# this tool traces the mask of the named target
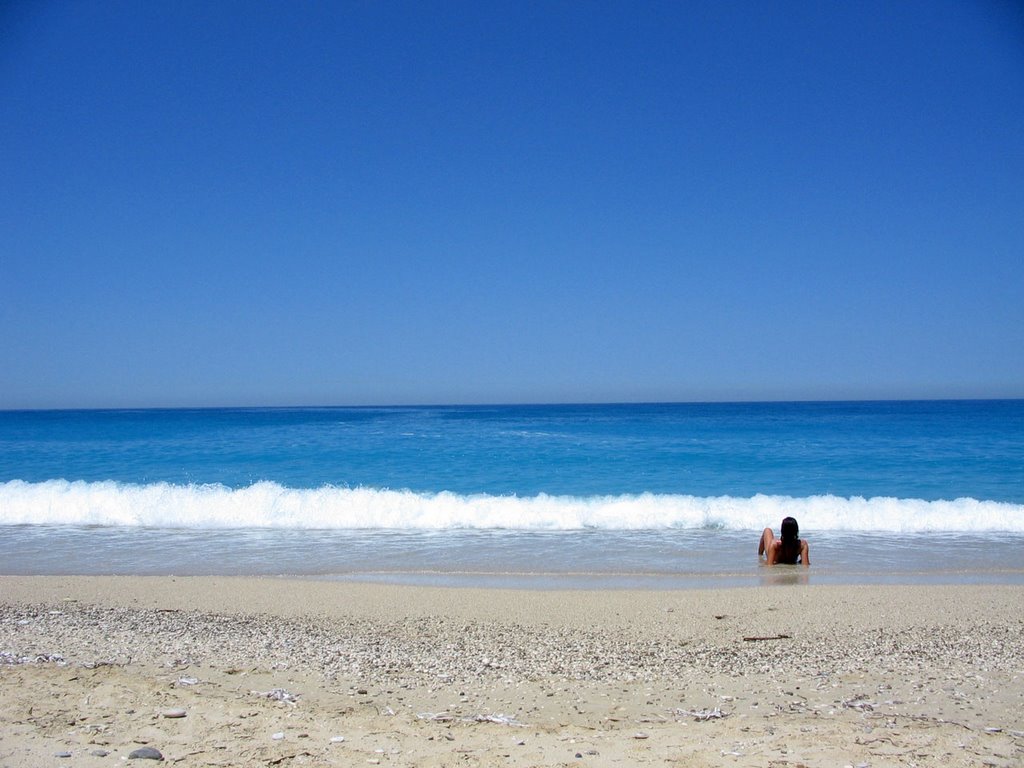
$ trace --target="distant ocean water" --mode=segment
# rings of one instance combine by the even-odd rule
[[[1024,401],[983,401],[310,408],[0,412],[0,573],[170,573],[277,574],[440,583],[557,586],[667,586],[743,584],[794,577],[820,582],[931,581],[1024,581]],[[793,514],[813,547],[810,573],[760,567],[755,552],[759,530]]]

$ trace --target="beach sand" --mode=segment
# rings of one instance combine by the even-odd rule
[[[1024,588],[1014,586],[779,586],[751,589],[660,591],[539,591],[459,589],[259,578],[153,577],[0,577],[0,766],[112,766],[143,746],[182,766],[633,766],[1024,766]]]

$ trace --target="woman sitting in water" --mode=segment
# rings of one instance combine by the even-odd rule
[[[809,546],[807,542],[799,538],[799,527],[797,521],[792,517],[787,517],[781,522],[781,539],[775,539],[772,528],[765,528],[761,536],[758,549],[759,557],[766,554],[768,566],[778,563],[785,564],[795,564],[799,561],[805,567],[809,566]]]

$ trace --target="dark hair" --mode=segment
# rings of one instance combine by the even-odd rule
[[[795,518],[791,517],[787,517],[783,519],[781,526],[781,538],[783,541],[794,540],[798,539],[799,533],[799,527]]]

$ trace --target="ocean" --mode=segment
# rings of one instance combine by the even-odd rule
[[[682,588],[787,583],[1024,583],[1024,400],[970,401],[458,406],[39,411],[0,411],[0,574],[169,574],[276,575],[469,586]],[[812,568],[765,567],[755,555],[760,530],[795,516],[810,546]]]

